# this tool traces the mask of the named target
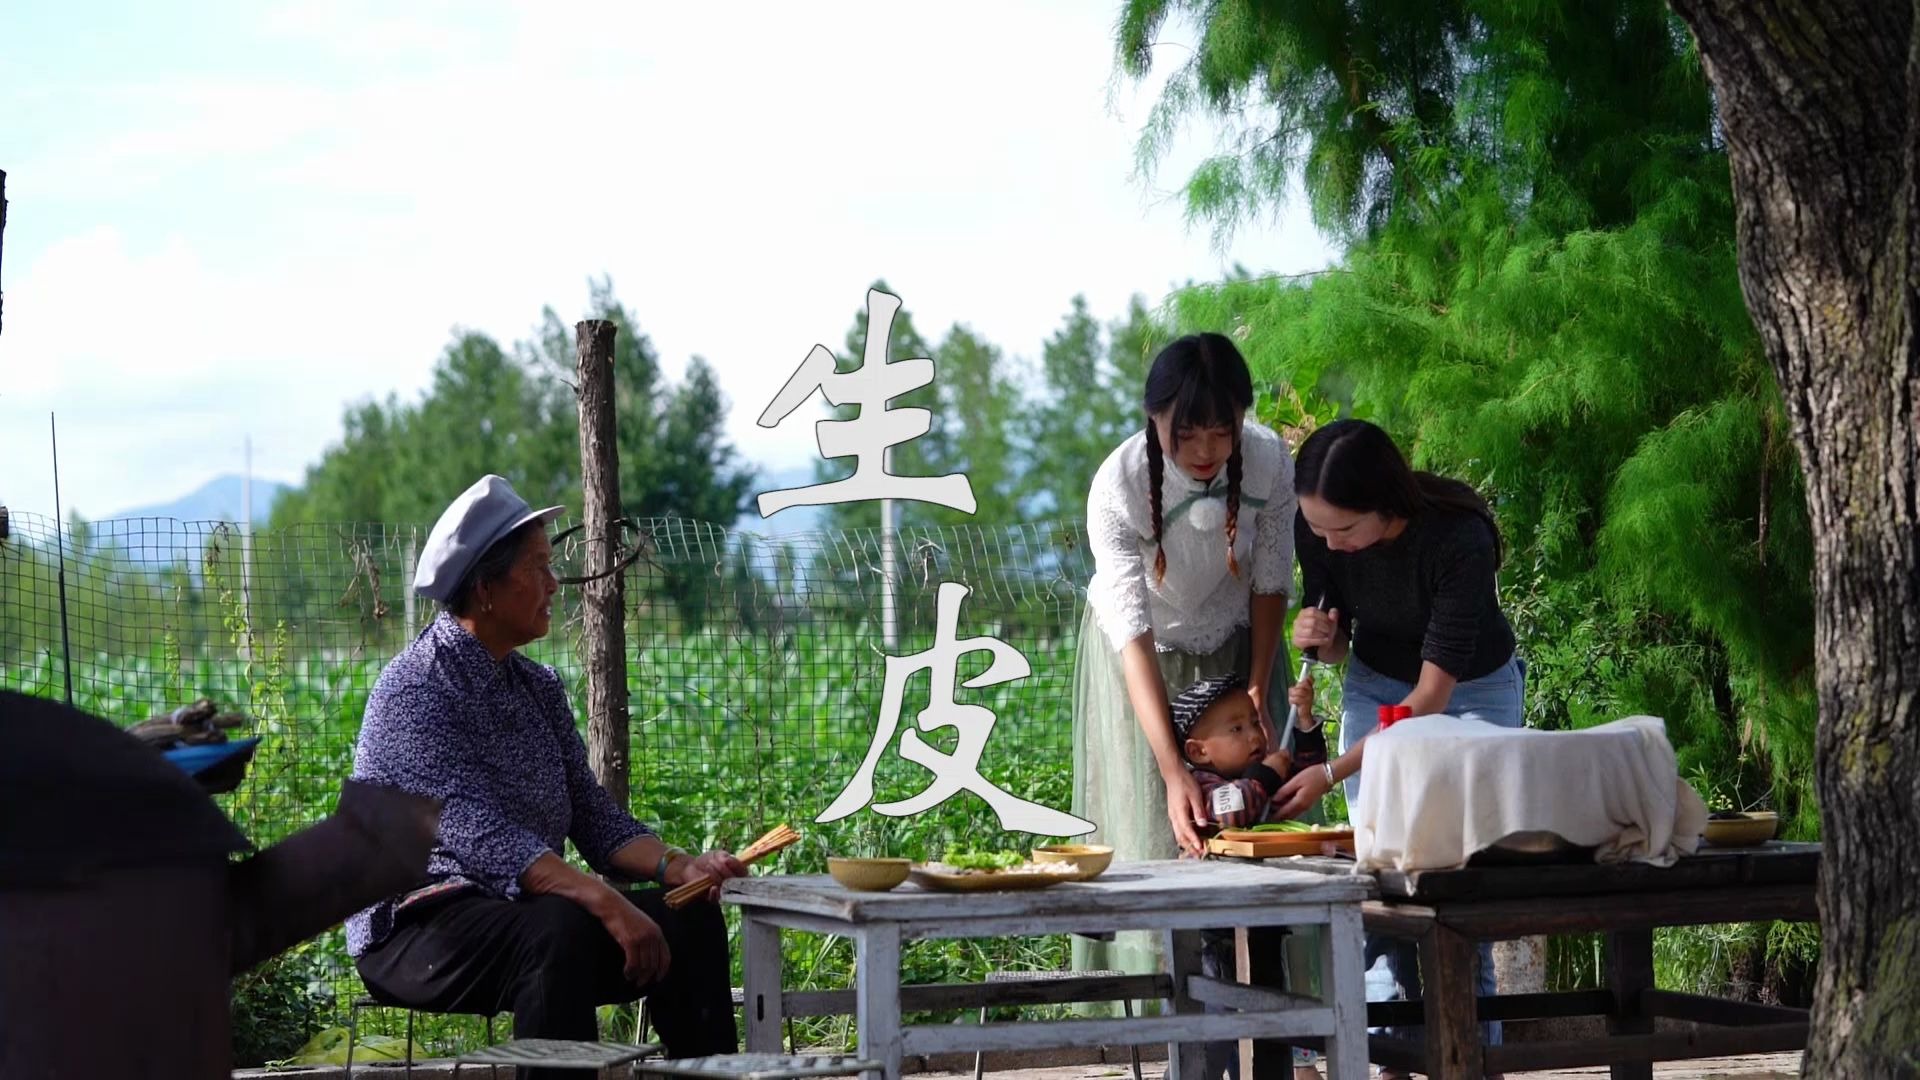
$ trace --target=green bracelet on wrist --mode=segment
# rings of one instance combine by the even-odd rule
[[[652,879],[661,886],[666,886],[666,875],[672,858],[676,855],[684,855],[688,853],[683,849],[669,845],[663,850]]]

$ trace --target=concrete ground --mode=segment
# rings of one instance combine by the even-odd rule
[[[1796,1052],[1657,1064],[1652,1074],[1663,1080],[1790,1080],[1800,1075],[1800,1054]],[[1027,1069],[991,1072],[987,1075],[1007,1080],[1130,1080],[1130,1068],[1123,1064]],[[1507,1077],[1524,1077],[1534,1080],[1602,1080],[1610,1075],[1605,1067],[1518,1073],[1507,1073]],[[1143,1080],[1163,1080],[1164,1062],[1144,1062],[1142,1068]],[[970,1073],[920,1073],[930,1080],[972,1080]]]
[[[1652,1074],[1662,1080],[1789,1080],[1799,1076],[1800,1054],[1796,1052],[1658,1064]],[[989,1069],[988,1075],[1001,1080],[1131,1080],[1130,1069],[1123,1058],[1118,1064]],[[239,1080],[340,1080],[344,1071],[336,1067],[313,1067],[281,1071],[239,1070],[233,1075]],[[1531,1080],[1604,1080],[1609,1074],[1605,1067],[1580,1069],[1509,1073],[1507,1077],[1525,1077]],[[450,1062],[437,1062],[416,1066],[414,1076],[420,1080],[443,1080],[453,1074]],[[971,1080],[971,1071],[912,1072],[917,1080]],[[1163,1080],[1165,1070],[1163,1061],[1143,1061],[1142,1080]],[[375,1077],[398,1077],[402,1070],[396,1066],[368,1068],[363,1075]],[[468,1067],[467,1077],[485,1077],[487,1070]],[[619,1080],[625,1076],[617,1070],[609,1070],[605,1076]]]

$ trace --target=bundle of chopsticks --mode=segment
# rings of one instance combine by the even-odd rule
[[[743,864],[751,864],[761,859],[781,851],[799,841],[801,835],[784,823],[764,834],[736,856]],[[691,880],[669,892],[666,897],[667,906],[677,909],[705,894],[715,883],[715,879],[708,874],[695,880]]]

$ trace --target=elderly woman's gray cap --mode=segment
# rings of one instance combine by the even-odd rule
[[[465,575],[492,545],[529,521],[551,522],[566,509],[559,506],[534,511],[501,476],[489,474],[461,494],[443,513],[433,527],[422,551],[413,583],[416,594],[447,603]]]

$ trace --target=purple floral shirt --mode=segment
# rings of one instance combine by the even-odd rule
[[[614,801],[592,774],[564,687],[555,671],[513,652],[499,662],[450,615],[442,614],[382,671],[369,700],[355,751],[354,778],[442,799],[444,806],[423,889],[390,898],[347,919],[348,952],[354,957],[379,944],[392,932],[396,908],[418,892],[475,889],[510,901],[520,896],[519,876],[543,854],[560,851],[569,837],[590,866],[604,873],[615,850],[651,832]]]

